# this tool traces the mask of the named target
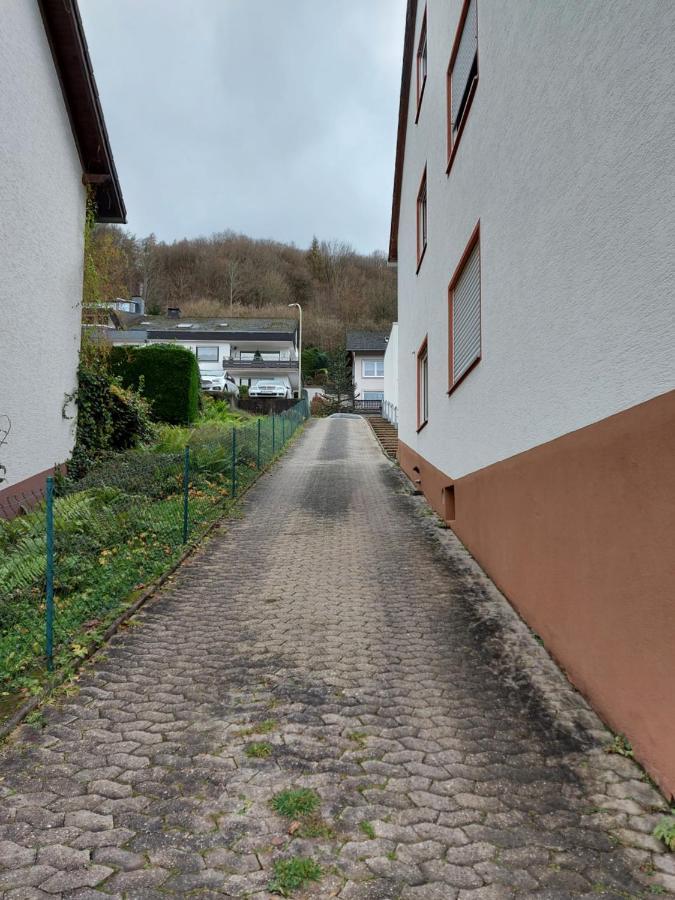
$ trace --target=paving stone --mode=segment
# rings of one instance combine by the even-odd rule
[[[268,886],[275,861],[294,855],[312,856],[325,868],[323,880],[304,889],[301,900],[517,900],[644,896],[649,884],[675,896],[675,869],[651,833],[661,800],[631,761],[604,752],[610,736],[448,529],[442,529],[380,450],[363,420],[314,421],[288,454],[245,495],[242,516],[217,531],[136,618],[138,626],[113,637],[105,660],[95,660],[80,673],[80,694],[46,710],[44,729],[21,728],[0,750],[0,892],[3,900],[73,900],[247,897],[271,900]],[[270,801],[282,789],[312,788],[320,798],[320,818],[294,822],[275,813]],[[249,758],[245,747],[266,740],[273,750],[267,758]]]

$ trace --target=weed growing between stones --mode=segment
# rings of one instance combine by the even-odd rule
[[[288,897],[292,891],[303,887],[309,881],[319,881],[322,875],[322,869],[313,859],[298,857],[293,857],[283,860],[279,860],[274,863],[274,876],[267,888],[272,893],[279,894],[284,897]]]
[[[274,795],[271,802],[274,810],[281,815],[288,818],[297,818],[310,815],[315,812],[320,803],[320,798],[313,790],[305,788],[299,789],[290,789],[282,791]]]

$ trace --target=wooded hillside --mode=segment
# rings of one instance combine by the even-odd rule
[[[106,300],[140,294],[145,296],[147,313],[162,313],[167,306],[177,306],[187,315],[288,315],[287,303],[298,302],[303,306],[305,343],[331,349],[344,342],[345,330],[350,327],[385,331],[396,317],[396,273],[387,264],[384,254],[360,255],[346,244],[314,241],[308,250],[272,241],[256,240],[229,232],[216,234],[209,238],[186,239],[170,244],[159,242],[152,236],[140,240],[116,226],[99,226],[93,231],[91,249],[98,276],[95,299]]]

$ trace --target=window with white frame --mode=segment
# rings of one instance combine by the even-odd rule
[[[448,107],[448,156],[450,165],[466,119],[469,111],[478,80],[478,61],[477,0],[465,0],[461,15],[448,69],[447,103]]]
[[[196,355],[198,360],[202,361],[217,362],[219,359],[219,346],[196,346]]]
[[[364,391],[363,398],[366,401],[382,401],[384,398],[384,393],[381,391]]]
[[[457,385],[481,358],[481,289],[480,266],[480,243],[478,227],[472,236],[449,286],[449,324],[450,328],[449,377],[449,385],[450,389]]]
[[[417,424],[418,430],[427,423],[429,415],[429,384],[428,361],[428,342],[426,337],[417,353]]]
[[[364,359],[362,362],[362,376],[365,378],[380,378],[384,377],[384,359]]]

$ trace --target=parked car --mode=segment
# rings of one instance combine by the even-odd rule
[[[200,368],[201,384],[201,389],[206,392],[219,393],[224,393],[236,396],[239,396],[239,390],[234,378],[221,369],[215,368]]]
[[[289,383],[280,378],[266,378],[255,381],[249,388],[249,397],[269,397],[286,398],[292,396],[292,391]]]

